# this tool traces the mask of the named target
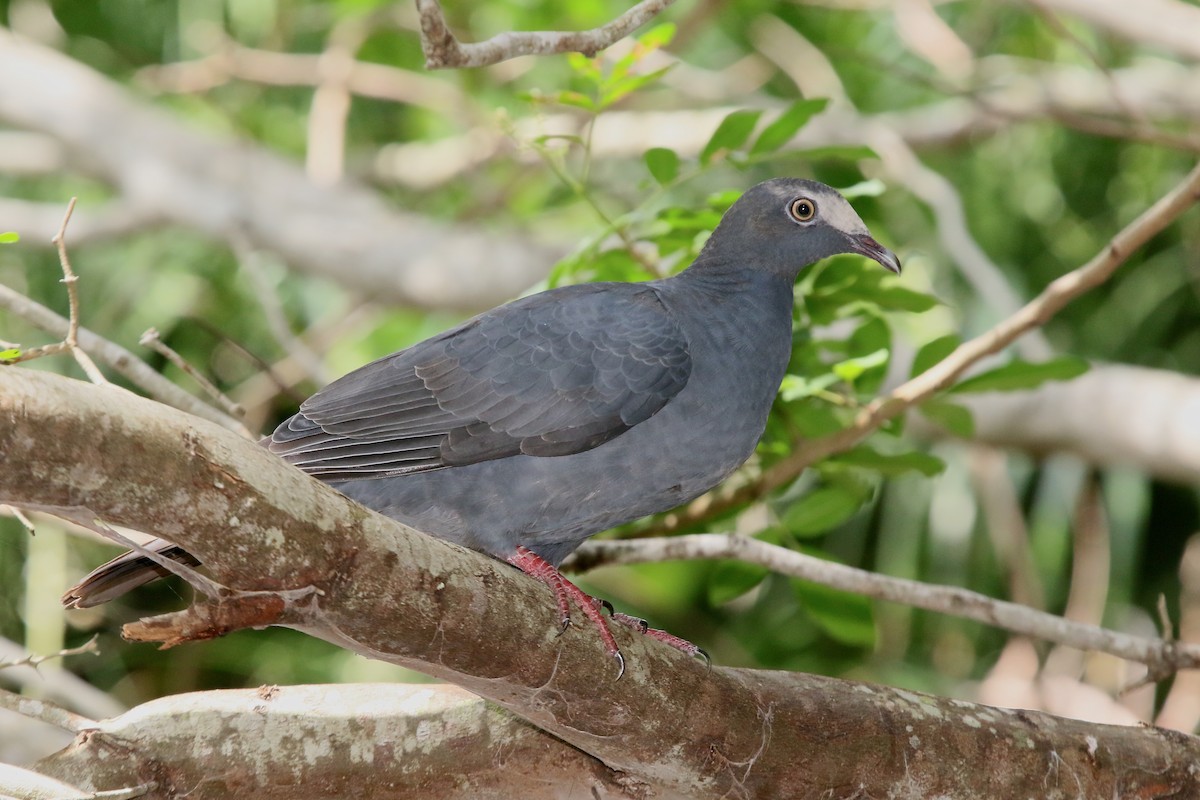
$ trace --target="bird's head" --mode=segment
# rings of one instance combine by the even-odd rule
[[[844,197],[831,187],[815,181],[790,178],[776,178],[759,184],[746,191],[726,213],[701,255],[725,260],[734,259],[795,279],[802,268],[826,257],[846,253],[866,255],[894,273],[900,273],[901,265],[897,256],[874,239],[861,219]]]

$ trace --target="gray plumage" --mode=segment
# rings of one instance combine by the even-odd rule
[[[589,536],[619,524],[679,505],[714,487],[751,456],[790,358],[794,283],[804,266],[837,253],[860,252],[898,273],[899,260],[871,238],[859,217],[835,190],[810,180],[776,179],[754,186],[729,210],[693,265],[677,276],[640,284],[596,283],[551,290],[493,309],[451,330],[358,369],[315,394],[264,443],[272,452],[363,504],[418,529],[507,560],[523,546],[555,566]],[[112,598],[101,568],[64,599],[82,607]],[[129,589],[132,554],[118,570],[122,591]]]

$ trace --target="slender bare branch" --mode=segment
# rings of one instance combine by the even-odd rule
[[[827,561],[749,537],[727,534],[696,534],[633,540],[592,540],[584,544],[565,564],[573,569],[586,570],[605,565],[642,563],[676,560],[734,559],[847,592],[965,618],[1013,632],[1082,649],[1105,652],[1149,666],[1153,675],[1200,667],[1200,646],[1130,635],[1071,620],[1011,602],[994,599],[969,590],[892,577]]]
[[[64,649],[52,654],[42,655],[31,654],[17,659],[0,661],[0,670],[20,666],[30,666],[35,667],[49,660],[63,657],[88,653],[99,654],[98,642],[98,635],[95,635],[84,644],[77,647]]]
[[[428,69],[486,66],[520,56],[576,52],[592,56],[623,38],[670,6],[675,0],[643,0],[604,26],[581,32],[507,32],[478,43],[461,44],[448,28],[438,0],[416,0],[420,20],[422,45]]]
[[[164,342],[156,328],[152,327],[142,334],[139,344],[153,349],[195,380],[202,390],[221,406],[229,416],[240,421],[245,412],[241,406],[229,398],[204,375]],[[252,440],[258,438],[239,421],[240,432],[247,438]]]
[[[238,430],[240,423],[178,387],[151,368],[131,352],[81,326],[76,334],[81,348],[160,402],[219,424],[231,430]],[[52,335],[65,337],[70,322],[55,312],[0,283],[0,308]]]
[[[77,287],[78,279],[71,266],[65,240],[66,229],[75,207],[77,198],[71,197],[59,227],[51,242],[56,247],[63,276],[61,282],[67,287],[69,310],[69,317],[66,334],[62,342],[24,350],[14,357],[0,362],[7,364],[14,364],[56,354],[65,351],[70,352],[92,382],[98,384],[108,384],[107,380],[99,370],[91,359],[78,345],[78,337],[80,312]]]

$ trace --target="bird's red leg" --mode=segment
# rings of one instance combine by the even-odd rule
[[[601,639],[608,653],[617,659],[619,666],[618,679],[623,675],[625,667],[624,659],[601,611],[602,603],[589,595],[569,581],[551,564],[524,546],[518,546],[515,553],[507,558],[508,562],[530,576],[547,585],[554,593],[561,617],[562,631],[570,625],[570,599],[574,601],[597,628]]]
[[[711,665],[711,660],[706,651],[689,641],[663,630],[651,628],[644,619],[618,612],[612,612],[611,615],[613,620],[633,629],[644,635],[664,643],[690,656],[700,656]]]

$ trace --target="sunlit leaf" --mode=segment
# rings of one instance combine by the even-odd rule
[[[676,32],[677,27],[675,23],[667,22],[655,26],[651,28],[637,38],[637,43],[648,50],[652,50],[664,47],[671,42]]]
[[[839,190],[842,195],[848,199],[854,199],[860,197],[876,197],[882,195],[886,190],[886,184],[877,178],[873,178],[868,180],[860,182]]]
[[[961,340],[956,334],[949,334],[930,341],[921,347],[914,358],[910,376],[914,377],[921,374],[944,359],[961,344]]]
[[[612,83],[605,85],[599,105],[601,109],[606,108],[633,92],[660,78],[675,65],[673,63],[659,69],[646,74],[629,76]]]
[[[751,134],[762,112],[758,110],[739,110],[731,113],[723,119],[700,153],[700,162],[707,165],[718,153],[731,151],[743,145]]]
[[[18,242],[20,238],[18,232],[7,231],[9,232],[0,232],[0,244],[9,244]]]
[[[592,97],[576,91],[565,90],[553,93],[547,96],[549,100],[562,105],[581,108],[590,111],[598,111],[596,103]]]
[[[1044,362],[1034,363],[1021,360],[1015,360],[1005,365],[964,380],[951,388],[950,392],[1014,391],[1034,388],[1047,381],[1072,379],[1088,371],[1089,365],[1085,359],[1075,356],[1062,356]]]
[[[602,75],[599,59],[591,58],[580,53],[567,53],[567,62],[573,72],[580,77],[595,85],[600,83]]]
[[[784,401],[791,401],[815,395],[826,390],[839,380],[838,376],[832,373],[827,373],[813,378],[807,378],[796,375],[786,375],[781,384],[780,393]]]
[[[831,370],[840,378],[848,383],[852,383],[869,369],[886,364],[889,356],[889,349],[881,349],[864,356],[848,359],[833,365]]]
[[[811,117],[824,110],[829,100],[823,98],[809,100],[803,100],[796,102],[766,127],[758,137],[750,151],[752,155],[774,152],[791,140]]]
[[[0,350],[0,361],[7,361],[18,358],[21,354],[21,350],[18,348],[10,348],[8,349]]]

